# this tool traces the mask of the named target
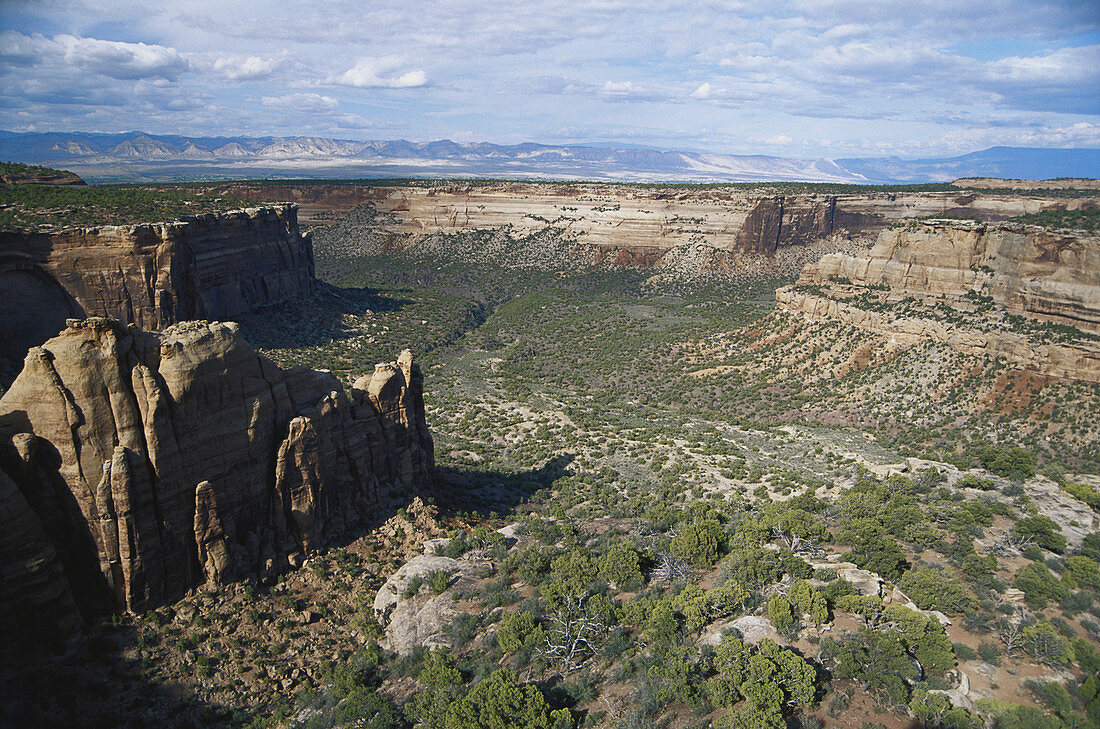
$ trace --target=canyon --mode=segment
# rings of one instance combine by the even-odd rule
[[[515,240],[550,232],[568,243],[575,263],[649,267],[665,266],[699,247],[714,251],[708,266],[718,269],[751,268],[753,259],[832,239],[873,238],[877,233],[903,221],[921,218],[954,217],[996,221],[1049,210],[1086,209],[1096,205],[1090,196],[1055,198],[1010,191],[846,192],[833,194],[798,192],[784,193],[780,187],[768,188],[615,185],[592,183],[437,183],[411,185],[240,182],[212,187],[217,195],[264,199],[273,195],[299,204],[302,223],[321,233],[357,208],[372,211],[370,252],[412,252],[438,237],[502,230]]]
[[[666,687],[661,678],[615,678],[650,654],[663,667],[647,618],[663,610],[679,650],[707,682],[720,675],[701,646],[729,625],[752,626],[813,662],[817,676],[834,673],[821,701],[784,710],[830,722],[833,701],[852,701],[848,715],[907,724],[901,703],[874,709],[875,695],[840,676],[825,646],[861,625],[838,577],[877,600],[935,618],[945,653],[943,683],[969,712],[985,697],[1026,702],[1026,678],[1054,679],[1077,668],[1031,667],[1020,652],[988,665],[958,646],[979,643],[970,613],[899,586],[905,569],[926,575],[929,564],[975,600],[974,619],[993,625],[1019,604],[1025,558],[1002,550],[985,571],[1010,588],[996,593],[958,564],[988,559],[1018,521],[1049,515],[1068,544],[1034,564],[1078,564],[1096,529],[1095,407],[1100,397],[1100,249],[1094,232],[1010,222],[1021,214],[1093,209],[1096,199],[1075,186],[1067,191],[903,191],[440,181],[428,184],[212,183],[195,189],[219,198],[291,201],[166,223],[3,234],[54,295],[58,329],[21,353],[22,370],[0,400],[0,624],[6,693],[33,697],[22,705],[0,702],[0,722],[99,714],[111,725],[167,720],[184,710],[183,723],[241,727],[252,717],[287,727],[353,710],[362,691],[412,721],[429,645],[476,671],[519,666],[539,685],[567,689],[578,680],[533,647],[525,659],[509,647],[518,619],[545,641],[557,593],[543,589],[634,554],[600,594],[617,605],[609,635],[623,647],[590,656],[591,699],[561,698],[578,722],[611,726],[636,708],[635,679]],[[861,550],[845,530],[853,497],[890,499],[910,496],[884,541]],[[798,577],[829,598],[823,625],[799,615],[785,629],[770,608]],[[697,529],[713,531],[715,550],[671,590],[657,569]],[[719,599],[731,573],[782,554],[737,606]],[[808,527],[821,552],[786,553],[802,540],[767,528],[789,517]],[[1088,642],[1092,619],[1059,603],[1048,609]],[[692,722],[686,703],[669,700],[653,710],[676,722]],[[982,456],[990,450],[1032,474],[1021,478]],[[673,267],[694,274],[690,283],[657,280]],[[357,695],[340,699],[345,672],[355,671]],[[73,683],[73,702],[57,697],[58,682]],[[887,550],[901,562],[874,563]]]

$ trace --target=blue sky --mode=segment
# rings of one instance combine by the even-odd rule
[[[539,2],[382,0],[180,0],[170,3],[136,0],[0,0],[0,128],[18,131],[140,131],[189,135],[307,135],[345,138],[567,143],[613,142],[724,153],[818,157],[958,154],[994,145],[1100,148],[1100,1],[994,0],[794,0],[787,2],[658,2],[606,0]]]

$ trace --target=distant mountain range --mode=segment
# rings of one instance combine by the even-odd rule
[[[649,182],[672,181],[697,182],[787,181],[850,183],[936,182],[965,177],[1040,179],[1063,177],[1100,177],[1100,149],[1052,149],[997,147],[956,157],[909,160],[893,157],[807,160],[757,155],[731,155],[661,150],[621,146],[461,143],[446,140],[418,143],[403,140],[359,141],[314,137],[193,137],[152,135],[140,132],[105,134],[75,132],[19,133],[0,131],[0,160],[68,168],[91,182],[247,178],[281,178],[486,177],[491,178],[589,180]]]

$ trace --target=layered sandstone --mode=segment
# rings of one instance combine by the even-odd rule
[[[1091,200],[1034,197],[1008,192],[1003,195],[960,191],[899,193],[872,191],[831,195],[787,194],[728,186],[691,187],[631,186],[591,183],[508,183],[470,185],[458,183],[419,187],[402,187],[268,183],[234,183],[219,190],[219,194],[259,197],[276,196],[301,203],[303,220],[324,226],[335,214],[368,204],[381,214],[371,224],[387,241],[388,249],[418,246],[426,237],[502,228],[522,237],[553,227],[579,242],[578,252],[599,262],[643,266],[656,265],[663,251],[701,244],[723,251],[770,255],[785,247],[802,245],[835,235],[870,236],[900,221],[918,217],[947,216],[1000,220],[1027,213],[1091,204]]]
[[[800,284],[827,284],[837,279],[846,279],[856,286],[885,286],[898,295],[964,297],[971,292],[992,298],[994,303],[1013,313],[1069,325],[1088,331],[1100,332],[1100,238],[1091,235],[1051,232],[1037,227],[1008,224],[992,227],[975,222],[930,221],[910,229],[897,229],[884,232],[865,258],[835,253],[823,256],[817,264],[803,269]]]
[[[0,231],[0,290],[11,293],[0,302],[0,329],[8,334],[0,344],[0,356],[20,359],[30,346],[37,346],[62,328],[67,317],[106,316],[147,329],[160,329],[179,321],[202,319],[230,319],[261,307],[312,293],[315,287],[312,241],[298,229],[296,206],[284,205],[191,217],[169,223],[65,229],[54,232]]]
[[[1100,382],[1100,299],[1100,239],[1093,235],[1052,232],[1032,226],[1005,224],[995,226],[963,221],[931,221],[917,226],[883,232],[867,255],[828,254],[804,268],[797,285],[777,290],[777,305],[812,319],[832,319],[887,335],[904,344],[931,338],[968,353],[1005,357],[1020,367],[1046,375]],[[1063,326],[1056,336],[1043,336],[1043,327],[1025,323],[1029,320]],[[892,304],[904,300],[920,302],[920,307],[900,313]]]
[[[408,352],[354,384],[350,400],[333,374],[303,369],[282,370],[255,352],[231,323],[185,322],[153,334],[106,319],[71,320],[65,332],[28,352],[24,369],[0,402],[0,507],[4,535],[0,540],[3,588],[0,592],[0,625],[34,643],[34,636],[69,634],[83,617],[116,607],[139,611],[174,601],[196,586],[277,572],[299,562],[306,553],[372,523],[392,496],[411,496],[431,484],[434,447],[423,416],[422,377]]]
[[[813,294],[790,287],[783,287],[776,291],[777,306],[781,309],[799,314],[811,320],[832,320],[887,336],[893,343],[914,344],[927,340],[943,343],[966,354],[995,358],[1001,355],[1018,367],[1047,376],[1094,382],[1100,382],[1100,343],[1087,341],[1055,342],[1040,342],[1026,335],[998,330],[987,330],[933,318],[867,310],[826,296]]]
[[[608,185],[509,185],[491,186],[450,186],[443,188],[397,188],[375,190],[371,202],[386,216],[379,225],[414,245],[419,238],[430,234],[507,227],[524,236],[552,225],[576,236],[577,241],[604,252],[613,251],[646,266],[655,260],[653,253],[685,245],[704,244],[717,249],[771,255],[780,247],[806,244],[842,232],[854,235],[878,232],[899,220],[918,215],[974,214],[993,217],[1029,211],[1026,201],[1011,202],[957,193],[816,195],[808,194],[774,196],[726,188],[698,189],[625,188]]]

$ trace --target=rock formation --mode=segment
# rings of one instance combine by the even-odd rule
[[[410,560],[391,576],[378,592],[373,607],[376,616],[385,627],[385,636],[382,643],[385,647],[402,655],[409,655],[419,647],[452,649],[454,645],[446,630],[460,612],[451,590],[435,595],[429,590],[407,594],[412,581],[424,582],[434,573],[441,572],[448,574],[448,587],[458,582],[468,583],[493,575],[494,569],[493,562],[468,555],[456,559],[425,553]],[[435,545],[430,542],[428,550]]]
[[[773,254],[780,245],[796,244],[815,238],[823,238],[833,233],[837,213],[835,196],[823,200],[779,197],[760,200],[749,213],[737,235],[736,242],[737,249],[748,252]]]
[[[890,336],[893,341],[911,343],[930,338],[970,354],[1006,357],[1022,368],[1045,375],[1100,382],[1100,298],[1100,241],[1093,235],[1050,232],[1037,227],[1009,224],[994,226],[965,221],[929,221],[919,226],[885,231],[865,257],[831,253],[804,269],[796,286],[780,288],[776,294],[778,307],[815,319],[832,319]],[[921,304],[917,309],[901,313],[890,304],[906,300]]]
[[[170,223],[66,229],[53,232],[0,231],[0,290],[13,294],[0,301],[0,330],[9,333],[0,344],[0,356],[21,359],[29,347],[39,345],[62,328],[67,317],[106,316],[147,329],[161,329],[175,322],[198,319],[230,319],[260,307],[311,293],[315,286],[312,240],[299,232],[295,205],[286,205],[191,217]]]
[[[79,185],[86,185],[85,181],[76,174],[69,171],[40,167],[22,166],[17,167],[0,172],[0,185],[62,185],[66,186]]]
[[[350,400],[333,374],[300,368],[284,371],[256,353],[231,323],[185,322],[153,334],[108,319],[71,320],[65,332],[28,352],[24,369],[0,402],[0,610],[0,623],[11,636],[65,636],[85,619],[113,607],[141,611],[180,599],[190,588],[255,574],[268,575],[299,563],[305,553],[374,522],[391,496],[406,497],[426,488],[432,479],[433,447],[424,416],[421,374],[408,352],[355,383]]]
[[[992,194],[959,191],[898,193],[875,191],[830,195],[804,193],[779,195],[769,191],[723,187],[628,187],[595,183],[499,183],[472,185],[452,183],[420,187],[247,183],[230,183],[217,190],[223,196],[277,197],[301,203],[301,218],[317,226],[318,240],[327,239],[329,223],[340,227],[349,217],[336,215],[361,207],[373,212],[368,224],[374,239],[357,242],[358,252],[387,253],[424,246],[433,236],[504,230],[519,239],[553,229],[579,243],[574,252],[581,262],[644,267],[657,265],[664,253],[683,246],[705,245],[720,251],[769,256],[787,247],[804,245],[833,236],[872,236],[901,220],[940,216],[1001,220],[1018,215],[1087,204],[1083,198],[1030,197],[1019,193]],[[356,234],[342,227],[330,245],[346,245]]]
[[[816,266],[805,267],[800,282],[810,284],[827,284],[834,279],[847,279],[858,286],[884,286],[901,295],[966,297],[973,290],[1015,314],[1066,324],[1088,331],[1100,332],[1100,241],[1095,236],[1055,233],[1031,226],[1005,224],[994,227],[966,221],[930,221],[914,229],[897,229],[884,232],[866,258],[833,254],[824,256]]]

